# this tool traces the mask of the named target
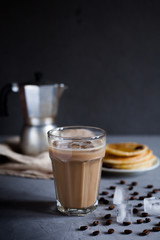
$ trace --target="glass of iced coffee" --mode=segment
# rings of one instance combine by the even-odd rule
[[[98,202],[98,192],[101,173],[102,161],[105,154],[106,135],[104,130],[94,127],[72,126],[70,127],[62,127],[53,129],[48,132],[49,150],[50,157],[52,162],[53,172],[57,202],[57,206],[58,210],[69,215],[84,215],[92,211],[97,208]]]

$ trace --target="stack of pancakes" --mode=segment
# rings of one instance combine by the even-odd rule
[[[103,162],[103,166],[108,168],[123,169],[140,169],[147,168],[153,165],[156,159],[156,157],[148,147],[148,146],[136,143],[130,142],[132,143],[121,143],[107,144],[106,147],[106,153]]]

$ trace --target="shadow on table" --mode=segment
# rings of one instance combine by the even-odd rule
[[[106,179],[104,178],[115,179],[120,179],[125,177],[130,178],[141,176],[143,173],[136,173],[138,174],[134,173],[124,173],[126,174],[122,173],[118,173],[108,172],[102,171],[102,178]]]
[[[41,217],[52,217],[59,214],[56,208],[56,202],[54,201],[48,201],[26,200],[10,200],[6,199],[8,200],[0,200],[0,213],[1,211],[0,217],[13,217],[11,216],[18,217]]]

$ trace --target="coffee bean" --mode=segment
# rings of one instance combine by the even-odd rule
[[[147,197],[152,197],[152,193],[150,192],[148,192]]]
[[[137,224],[142,224],[143,222],[143,220],[141,219],[137,219]]]
[[[130,200],[137,200],[136,196],[132,196],[131,198],[130,196]]]
[[[148,213],[146,212],[144,212],[142,213],[141,214],[142,217],[147,217],[148,215]]]
[[[108,204],[110,202],[106,199],[104,199],[103,203],[106,204]]]
[[[102,201],[103,203],[105,199],[106,198],[103,197],[99,198],[99,200],[100,204]]]
[[[127,221],[129,222],[126,221],[122,223],[124,224],[122,225],[127,226],[131,224],[131,222]]]
[[[133,186],[131,186],[127,189],[129,190],[133,190]]]
[[[149,218],[145,218],[145,222],[147,223],[151,221],[151,219]]]
[[[137,208],[133,208],[133,214],[137,214],[138,213],[138,209]]]
[[[97,230],[98,231],[95,231],[91,234],[94,236],[96,236],[101,232]]]
[[[160,222],[159,222],[155,225],[160,226]]]
[[[113,198],[114,196],[114,194],[113,194],[109,196],[109,198]]]
[[[140,193],[136,192],[133,192],[133,195],[138,195]]]
[[[160,190],[158,189],[154,189],[153,188],[152,193],[156,193]]]
[[[112,229],[108,229],[108,234],[113,234],[114,233],[114,229],[110,228]]]
[[[108,200],[103,197],[102,196],[99,200],[99,203],[102,204],[108,204],[110,202]]]
[[[160,231],[160,227],[153,227],[152,230],[156,232]]]
[[[112,190],[115,190],[116,187],[114,186],[110,186],[111,191]]]
[[[141,196],[140,195],[139,200],[144,200],[145,196]]]
[[[125,184],[127,182],[125,180],[121,180],[120,183],[121,184]]]
[[[153,188],[153,185],[147,185],[147,188]]]
[[[81,226],[80,229],[82,231],[89,229],[88,228],[88,226]]]
[[[107,220],[106,223],[106,225],[111,225],[112,224],[112,220]]]
[[[111,218],[111,214],[107,214],[103,217],[107,219]]]
[[[112,206],[108,206],[110,207],[107,209],[112,210],[116,207],[114,205],[110,205]]]
[[[142,207],[143,205],[144,204],[140,203],[136,206],[138,207]]]
[[[134,182],[131,183],[132,186],[136,186],[138,183],[134,181]]]
[[[97,226],[99,223],[99,221],[95,221],[91,224],[94,226]]]
[[[108,195],[108,192],[106,191],[104,191],[100,194],[103,195]]]
[[[142,235],[148,235],[150,232],[150,230],[148,229],[144,229],[142,233]]]
[[[125,232],[123,233],[127,234],[131,234],[132,232],[132,230],[127,229],[123,231]]]

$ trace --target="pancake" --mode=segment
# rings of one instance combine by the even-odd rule
[[[129,157],[115,156],[110,154],[106,154],[104,158],[104,162],[110,163],[113,164],[130,164],[142,161],[145,161],[146,158],[152,155],[152,152],[149,148],[147,151],[138,155]]]
[[[147,168],[153,165],[156,159],[156,157],[148,147],[148,146],[141,144],[133,142],[119,143],[107,144],[106,147],[106,153],[103,162],[103,166],[108,168],[123,169],[138,169]]]
[[[103,166],[108,168],[123,169],[135,169],[146,168],[152,166],[156,159],[155,155],[152,154],[144,158],[139,160],[140,161],[128,163],[125,162],[121,163],[117,163],[119,162],[112,164],[114,163],[107,162],[103,162]]]
[[[145,152],[146,150],[147,152],[148,147],[145,145],[137,143],[131,142],[127,142],[123,143],[118,143],[110,144],[106,144],[106,152],[109,154],[120,156],[133,156],[138,155]]]

